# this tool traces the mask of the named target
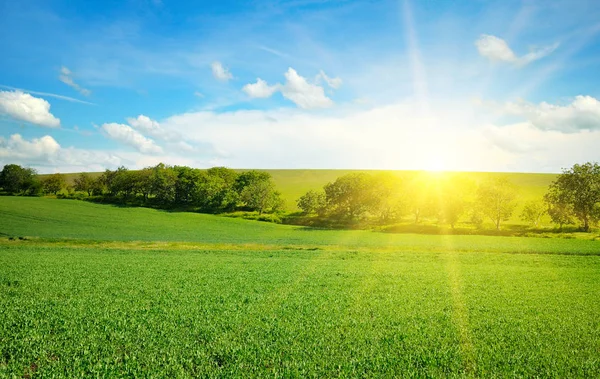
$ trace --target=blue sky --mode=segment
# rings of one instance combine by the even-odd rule
[[[239,168],[349,168],[556,172],[577,162],[600,159],[600,9],[594,1],[287,1],[193,2],[169,0],[138,0],[83,2],[44,0],[0,1],[0,164],[17,163],[35,167],[41,172],[96,170],[124,165],[133,169],[162,162],[202,167],[221,165]]]

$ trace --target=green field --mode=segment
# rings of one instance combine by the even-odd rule
[[[174,213],[141,208],[121,208],[78,201],[0,196],[0,377],[393,377],[600,377],[600,240],[580,239],[390,234],[366,231],[318,230],[191,213]]]

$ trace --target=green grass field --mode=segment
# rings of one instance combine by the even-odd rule
[[[390,234],[365,231],[317,230],[191,213],[173,213],[141,208],[121,208],[78,201],[0,196],[0,377],[422,377],[600,377],[600,240],[580,239]]]

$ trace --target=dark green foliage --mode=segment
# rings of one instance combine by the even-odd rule
[[[175,194],[174,203],[184,206],[192,205],[201,201],[199,188],[201,181],[203,178],[203,173],[200,169],[195,169],[185,166],[174,166],[173,169],[177,176],[175,183]]]
[[[156,202],[164,206],[171,204],[176,200],[176,192],[177,174],[171,166],[167,166],[161,163],[152,169],[152,174],[151,178],[152,184],[152,193],[154,194]]]
[[[74,183],[73,190],[78,191],[86,192],[90,197],[94,191],[97,187],[103,187],[104,175],[97,179],[92,178],[89,174],[85,173],[81,173],[79,176],[74,179]]]
[[[15,194],[38,195],[42,193],[42,185],[37,177],[37,174],[35,170],[31,168],[25,168],[15,164],[9,164],[4,166],[2,171],[0,173],[0,186],[6,193]]]
[[[149,197],[152,192],[153,184],[152,180],[153,170],[150,168],[144,168],[144,169],[133,172],[132,180],[134,181],[134,193],[142,195],[144,202],[148,201]]]
[[[324,192],[314,191],[316,190],[311,190],[297,200],[297,206],[302,210],[305,215],[316,213],[321,214],[325,210],[326,204],[326,197]]]
[[[221,211],[230,211],[236,208],[239,199],[239,195],[235,188],[238,175],[234,170],[223,167],[214,167],[209,169],[204,173],[204,177],[199,186],[200,206],[208,211],[216,212]]]
[[[555,223],[561,225],[570,223],[571,219],[575,218],[579,221],[582,228],[586,232],[590,230],[590,225],[596,224],[600,219],[600,165],[588,162],[584,164],[576,164],[570,169],[565,169],[551,185],[545,199],[549,206],[549,213]]]
[[[276,187],[269,173],[253,170],[242,173],[237,178],[234,187],[239,195],[239,199],[243,206],[249,210],[256,211],[260,214],[264,212],[274,212],[283,208],[283,203],[279,192],[276,191]]]
[[[372,195],[372,176],[362,173],[352,173],[340,177],[333,182],[325,185],[324,190],[326,198],[327,208],[328,213],[337,217],[344,218],[351,220],[357,220],[363,217],[373,207],[375,200]]]
[[[93,201],[102,202],[110,202],[129,205],[142,205],[170,209],[174,208],[182,210],[197,210],[202,212],[215,213],[231,211],[241,208],[259,213],[280,211],[285,207],[272,179],[268,173],[257,171],[248,171],[239,175],[233,170],[223,167],[216,167],[206,170],[195,169],[185,166],[169,166],[161,163],[156,166],[134,171],[121,166],[115,171],[108,169],[96,179],[85,173],[80,174],[74,180],[73,190],[86,192],[90,196],[94,195]],[[69,194],[70,198],[80,198],[75,194]]]
[[[46,193],[56,194],[64,188],[66,187],[66,183],[64,175],[59,173],[55,173],[46,177],[42,180],[43,191]]]

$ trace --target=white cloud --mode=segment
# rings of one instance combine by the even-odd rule
[[[417,105],[417,100],[400,102],[386,106],[358,107],[351,103],[324,112],[308,113],[299,109],[249,110],[222,112],[203,111],[175,115],[159,122],[145,117],[133,119],[146,130],[154,130],[158,126],[166,133],[180,133],[182,140],[162,144],[162,153],[155,144],[129,125],[106,124],[101,127],[104,132],[115,130],[111,137],[137,147],[139,151],[85,151],[72,148],[61,148],[57,150],[50,137],[41,142],[33,140],[27,142],[39,147],[35,149],[16,138],[13,142],[3,141],[0,145],[0,161],[20,163],[41,167],[43,171],[96,171],[121,165],[131,168],[139,168],[163,162],[198,167],[221,165],[239,168],[339,168],[405,169],[444,168],[452,170],[556,172],[574,163],[598,159],[597,146],[600,146],[600,130],[569,133],[541,129],[528,120],[508,125],[490,124],[479,117],[489,117],[490,111],[476,112],[469,101],[457,99],[452,103],[430,103],[435,112],[423,112]]]
[[[136,118],[127,118],[128,123],[134,128],[143,132],[151,134],[155,133],[161,130],[160,125],[157,121],[153,120],[148,117],[144,115],[140,115]]]
[[[242,89],[246,94],[252,98],[267,98],[271,96],[279,89],[279,85],[273,85],[271,86],[265,81],[258,77],[256,83],[246,84]]]
[[[179,130],[191,144],[201,142],[212,145],[221,155],[221,164],[239,168],[368,168],[391,169],[419,169],[443,162],[451,169],[478,170],[502,169],[510,159],[510,153],[494,147],[480,132],[469,128],[470,121],[454,107],[446,109],[438,108],[437,114],[427,115],[419,114],[413,101],[368,109],[359,109],[353,105],[338,108],[333,112],[307,113],[297,109],[261,110],[248,110],[222,113],[208,112],[196,112],[173,116],[160,123],[166,130]]]
[[[259,77],[255,83],[246,84],[242,89],[246,94],[252,98],[268,98],[278,91],[286,98],[292,101],[299,107],[304,109],[323,108],[327,108],[333,106],[333,101],[325,95],[325,91],[318,83],[321,79],[326,81],[331,88],[338,88],[341,84],[341,79],[337,78],[328,78],[321,69],[315,80],[317,84],[309,83],[307,79],[298,74],[291,66],[285,74],[286,81],[283,85],[278,83],[274,85],[270,85]]]
[[[529,122],[522,122],[514,124],[499,126],[490,125],[484,129],[483,134],[492,144],[506,152],[511,156],[510,162],[504,170],[509,170],[527,172],[559,172],[562,168],[570,166],[575,163],[598,160],[597,148],[600,144],[600,131],[582,131],[578,133],[564,133],[557,131],[540,130]]]
[[[122,124],[112,123],[106,123],[101,126],[101,128],[104,134],[109,138],[122,143],[133,147],[142,153],[151,154],[158,154],[162,153],[162,148],[156,144],[152,139],[147,138],[139,132],[133,129],[131,126]]]
[[[323,70],[320,70],[319,74],[316,77],[315,81],[319,84],[320,80],[324,80],[327,84],[330,87],[334,89],[338,89],[342,84],[343,83],[341,78],[337,77],[338,78],[331,78],[327,76]]]
[[[71,87],[80,93],[85,96],[87,96],[91,95],[91,91],[82,87],[74,81],[73,76],[73,74],[67,67],[63,66],[60,71],[59,80],[64,83]]]
[[[600,130],[600,101],[592,96],[577,96],[570,104],[564,105],[556,105],[543,102],[536,105],[525,101],[513,102],[506,103],[503,108],[504,112],[508,114],[523,117],[535,127],[542,130],[551,130],[560,131],[568,133],[574,133],[584,130]]]
[[[229,70],[223,66],[221,62],[217,61],[216,61],[211,64],[211,69],[214,77],[219,80],[224,81],[232,80],[233,76]]]
[[[279,88],[283,96],[293,102],[302,109],[323,108],[327,108],[333,106],[333,101],[325,95],[323,88],[315,84],[309,83],[305,78],[301,76],[292,68],[288,68],[288,71],[285,73],[286,83]]]
[[[156,121],[151,119],[147,116],[143,115],[140,115],[136,118],[127,118],[128,124],[133,128],[141,132],[159,140],[170,142],[177,142],[181,141],[182,137],[180,134],[175,131],[168,131],[162,128],[160,124]]]
[[[28,158],[29,159],[36,160],[40,158],[47,158],[57,153],[61,146],[50,136],[46,136],[39,138],[35,138],[30,141],[25,140],[20,134],[14,134],[7,140],[1,137],[0,138],[0,158],[5,158],[10,157],[18,159]]]
[[[33,167],[37,169],[41,172],[63,172],[101,171],[107,168],[114,168],[123,163],[123,160],[114,154],[109,152],[90,150],[84,150],[73,148],[62,148],[58,142],[52,137],[47,135],[39,138],[34,138],[27,140],[18,134],[13,134],[7,139],[0,137],[0,165],[11,163],[20,164]]]
[[[487,58],[492,61],[511,63],[518,65],[523,66],[540,59],[552,53],[559,45],[558,43],[548,46],[536,49],[532,49],[528,54],[518,57],[504,40],[498,37],[491,35],[482,34],[475,43],[478,50],[479,54]]]
[[[24,121],[41,126],[52,127],[60,127],[60,120],[50,113],[50,105],[45,99],[33,97],[30,94],[18,91],[0,91],[0,114],[6,114],[15,119]]]

